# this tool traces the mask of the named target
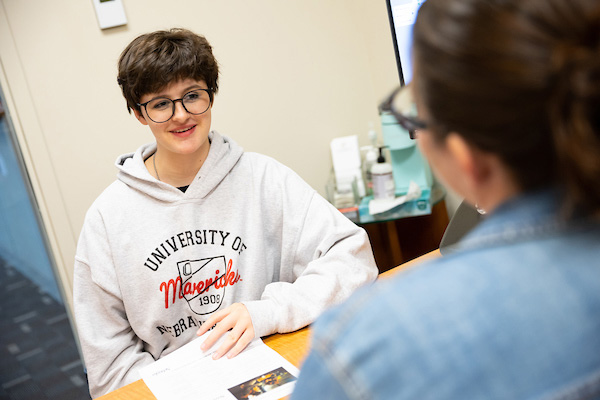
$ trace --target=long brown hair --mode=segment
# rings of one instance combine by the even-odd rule
[[[546,186],[561,186],[564,190],[566,211],[600,214],[600,0],[427,0],[420,9],[414,31],[415,86],[418,95],[432,117],[433,126],[445,127],[434,131],[440,138],[452,131],[459,133],[468,141],[483,150],[497,154],[511,171],[518,184],[525,190]]]

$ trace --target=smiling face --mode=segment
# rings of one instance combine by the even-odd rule
[[[157,153],[166,159],[171,159],[175,157],[198,156],[205,160],[209,147],[208,134],[210,130],[212,104],[204,114],[195,115],[188,113],[179,100],[175,105],[175,111],[172,117],[167,122],[157,123],[149,118],[143,106],[140,112],[135,111],[135,117],[143,124],[149,126],[157,142]],[[182,98],[190,91],[198,89],[208,89],[205,81],[197,81],[189,78],[174,82],[157,93],[151,93],[143,95],[140,100],[141,105],[158,97],[165,97],[173,100]]]

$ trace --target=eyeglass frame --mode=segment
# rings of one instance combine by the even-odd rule
[[[213,102],[213,90],[208,88],[197,88],[199,89],[194,89],[187,92],[181,98],[177,99],[172,99],[165,97],[160,96],[152,99],[144,103],[135,103],[139,108],[143,107],[147,115],[150,120],[156,123],[164,123],[170,120],[174,116],[175,112],[176,102],[181,102],[182,106],[187,113],[194,115],[200,115],[205,113],[209,109]],[[166,99],[172,102],[172,114],[169,118],[164,121],[158,122],[152,119],[149,114],[147,110],[147,104],[158,99]],[[209,96],[209,105],[206,110],[200,113],[193,113],[188,110],[184,104],[183,100],[189,93],[198,91],[205,91]]]
[[[380,112],[390,112],[401,126],[408,131],[410,139],[416,139],[416,131],[419,130],[426,129],[427,123],[419,119],[407,116],[399,112],[392,107],[393,102],[396,96],[400,91],[409,89],[407,85],[397,87],[380,105],[379,108]]]

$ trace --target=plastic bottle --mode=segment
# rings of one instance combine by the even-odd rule
[[[371,144],[374,149],[377,149],[377,133],[375,130],[372,122],[369,122],[369,126],[368,137]]]
[[[376,148],[369,146],[365,154],[364,165],[364,170],[366,183],[369,194],[372,192],[372,186],[373,188],[372,179],[372,175],[371,171],[373,166],[377,163],[378,153]]]
[[[379,156],[376,164],[373,165],[371,169],[371,174],[373,186],[373,195],[374,199],[387,199],[395,197],[395,186],[393,176],[393,172],[391,164],[385,162],[385,159],[383,155],[383,147],[379,147]]]

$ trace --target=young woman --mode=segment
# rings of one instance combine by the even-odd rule
[[[457,245],[452,254],[404,272],[392,280],[358,292],[341,307],[324,315],[314,326],[312,350],[304,364],[292,399],[559,399],[600,398],[600,3],[596,0],[426,0],[419,12],[414,30],[414,74],[412,87],[401,89],[387,102],[398,121],[408,129],[417,129],[416,140],[439,177],[466,200],[488,212],[483,221]]]
[[[91,395],[96,397],[140,378],[140,368],[170,353],[215,326],[204,343],[208,349],[221,336],[227,332],[225,340],[212,357],[235,356],[255,337],[296,330],[312,322],[325,308],[346,298],[357,287],[376,278],[378,272],[366,233],[348,220],[293,172],[273,159],[254,153],[246,153],[229,138],[211,130],[211,112],[218,85],[218,66],[206,38],[182,29],[155,32],[138,37],[124,50],[119,61],[118,81],[129,108],[140,122],[150,128],[155,141],[117,159],[118,179],[103,192],[88,211],[77,248],[74,283],[75,316],[89,380]]]

